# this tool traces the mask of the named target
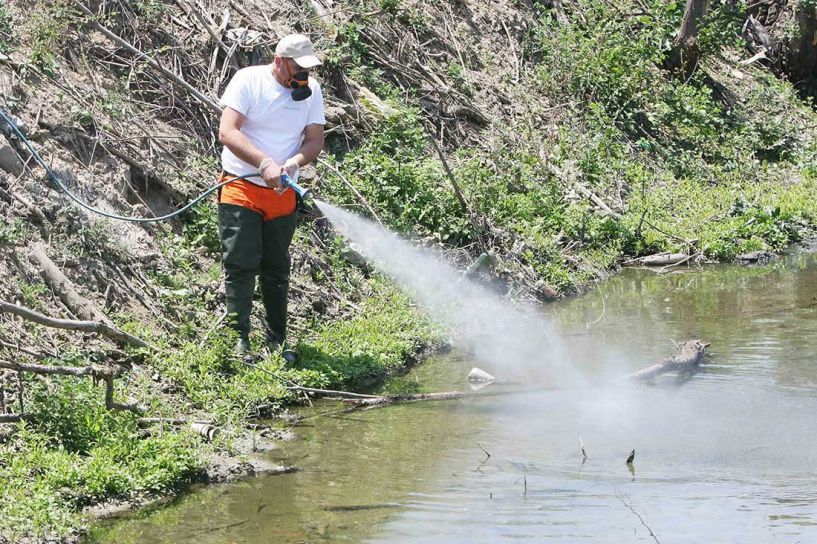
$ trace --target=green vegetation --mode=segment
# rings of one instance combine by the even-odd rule
[[[41,298],[43,296],[48,292],[48,288],[42,282],[31,283],[25,282],[21,282],[18,286],[21,292],[23,302],[26,306],[31,308],[40,309],[42,305]]]
[[[0,53],[7,54],[13,50],[13,44],[17,42],[17,41],[14,35],[13,22],[4,2],[0,1]]]
[[[413,361],[418,354],[442,341],[443,333],[427,317],[412,309],[411,302],[408,297],[383,280],[375,280],[374,285],[375,292],[364,300],[358,314],[348,321],[320,325],[315,332],[298,346],[302,356],[297,368],[312,371],[317,378],[313,385],[320,387],[350,387],[371,382],[402,371],[408,361]]]
[[[104,389],[87,378],[66,377],[47,384],[36,379],[26,386],[36,390],[31,422],[19,424],[8,442],[0,446],[0,488],[5,489],[0,501],[0,535],[13,539],[20,535],[68,535],[82,521],[77,512],[83,507],[110,499],[142,499],[183,489],[201,474],[206,453],[213,448],[232,450],[231,441],[246,418],[270,415],[298,399],[284,387],[287,381],[314,387],[344,387],[364,385],[397,372],[425,346],[431,346],[443,336],[428,320],[413,310],[407,297],[382,280],[374,281],[375,290],[351,320],[323,324],[302,338],[298,346],[303,358],[294,366],[285,368],[277,353],[248,366],[231,355],[235,338],[228,332],[218,332],[203,341],[198,337],[173,345],[140,327],[138,331],[161,349],[144,353],[144,365],[174,387],[174,395],[157,395],[154,381],[142,373],[128,378],[128,392],[154,416],[178,417],[179,413],[201,412],[228,432],[211,446],[188,432],[155,429],[146,437],[137,426],[136,417],[128,412],[108,412],[104,405]],[[90,362],[83,357],[74,357],[52,362],[59,365],[84,366]]]
[[[30,38],[30,51],[31,61],[49,74],[53,73],[59,64],[60,50],[73,17],[73,13],[70,8],[70,3],[64,0],[57,0],[49,5],[45,4],[35,9],[33,13],[29,24]]]
[[[623,7],[588,1],[571,6],[570,25],[561,25],[546,11],[528,41],[526,55],[535,66],[525,86],[513,94],[534,116],[554,109],[542,104],[562,104],[561,120],[545,132],[539,124],[514,126],[512,131],[495,124],[492,147],[461,148],[451,165],[474,211],[492,225],[511,232],[522,245],[521,260],[560,293],[569,293],[597,278],[626,258],[661,251],[690,251],[711,259],[729,259],[742,252],[763,249],[776,250],[812,231],[816,211],[809,193],[813,190],[817,148],[812,132],[804,132],[801,120],[815,115],[798,97],[792,86],[755,67],[731,68],[725,57],[734,57],[744,14],[738,4],[716,3],[700,28],[701,63],[691,76],[682,79],[666,68],[673,36],[683,13],[683,2],[652,2],[640,17],[620,17]],[[358,147],[348,152],[337,146],[337,165],[389,226],[414,237],[433,237],[452,246],[472,246],[476,237],[445,176],[441,164],[429,152],[425,132],[410,101],[380,86],[379,92],[396,112],[384,116]],[[339,179],[329,174],[325,193],[341,204],[354,205],[357,200]],[[458,87],[465,83],[461,65],[450,62],[445,70]],[[346,58],[351,70],[367,65],[364,51]],[[603,210],[587,198],[588,192],[611,204],[614,214]],[[507,241],[495,249],[502,256]],[[633,3],[632,11],[644,11]]]
[[[190,434],[169,431],[143,438],[132,413],[110,413],[104,407],[104,391],[87,380],[66,377],[55,382],[53,391],[37,380],[27,385],[36,388],[34,405],[31,410],[35,424],[21,423],[9,441],[0,446],[0,517],[3,521],[0,534],[14,541],[19,536],[70,535],[77,524],[76,511],[84,506],[112,498],[129,499],[177,490],[189,483],[203,468],[194,446],[198,440]]]
[[[369,138],[358,148],[344,155],[340,165],[348,180],[371,202],[375,204],[378,215],[392,228],[402,233],[422,237],[432,236],[442,241],[456,245],[464,243],[468,238],[470,228],[454,195],[450,190],[439,161],[429,158],[426,153],[427,137],[415,110],[404,107],[380,121]],[[333,195],[336,201],[346,204],[355,203],[355,195],[335,176],[329,176],[327,193]]]

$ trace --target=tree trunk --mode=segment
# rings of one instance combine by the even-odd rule
[[[792,40],[792,57],[790,61],[789,71],[792,82],[802,88],[807,95],[817,96],[817,8],[801,4],[797,8],[795,16],[799,30],[798,37]]]
[[[680,69],[685,77],[689,76],[694,70],[698,62],[699,54],[698,34],[700,21],[708,12],[710,5],[710,0],[686,0],[684,15],[668,61],[669,67],[673,69]]]

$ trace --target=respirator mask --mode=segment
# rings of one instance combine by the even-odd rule
[[[312,91],[308,85],[308,80],[309,74],[306,70],[293,73],[290,68],[289,64],[285,62],[286,69],[288,76],[286,80],[286,83],[292,90],[291,96],[294,101],[301,101],[306,99],[312,95]]]

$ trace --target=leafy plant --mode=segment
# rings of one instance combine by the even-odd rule
[[[13,20],[4,2],[0,2],[0,53],[8,54],[12,51],[17,40],[14,31]]]
[[[73,13],[70,8],[70,3],[65,0],[56,0],[55,2],[43,5],[33,13],[30,25],[31,41],[31,60],[47,73],[53,73],[58,64],[58,52],[64,42],[67,30],[73,19]]]

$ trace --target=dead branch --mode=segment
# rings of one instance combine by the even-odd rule
[[[633,506],[629,503],[617,492],[615,495],[617,499],[623,503],[639,520],[643,526],[647,529],[650,535],[654,540],[656,544],[660,544],[659,540],[651,528],[646,522],[642,516],[635,510]]]
[[[102,367],[95,367],[90,365],[85,367],[73,367],[51,366],[31,364],[25,364],[0,360],[0,368],[5,368],[21,372],[27,372],[44,375],[68,375],[77,377],[88,376],[97,377],[102,370]]]
[[[45,326],[62,329],[101,334],[119,344],[125,344],[137,347],[151,347],[145,341],[115,328],[105,323],[94,321],[87,321],[58,319],[47,316],[32,310],[0,299],[0,313],[11,313],[25,319]]]
[[[37,359],[44,359],[48,357],[46,354],[33,351],[33,350],[17,345],[11,344],[0,340],[0,348],[4,348],[10,350],[21,352],[31,356]]]
[[[114,401],[113,392],[114,379],[120,376],[124,371],[123,367],[114,368],[89,365],[85,367],[71,367],[25,364],[0,360],[0,368],[5,368],[19,372],[27,372],[42,375],[64,375],[78,377],[90,376],[96,380],[102,380],[106,382],[105,402],[106,408],[110,410],[125,410],[138,413],[142,411],[135,405],[118,403]]]
[[[446,174],[453,187],[455,194],[463,209],[470,221],[478,244],[479,249],[483,252],[487,251],[487,246],[483,237],[478,223],[476,214],[471,209],[453,173],[441,148],[436,139],[429,136],[429,140],[437,153],[440,159]]]
[[[679,264],[689,260],[691,256],[685,253],[674,253],[665,252],[642,257],[627,262],[637,263],[643,266],[660,266],[662,267]]]
[[[105,405],[108,410],[125,411],[129,411],[140,414],[144,411],[135,404],[128,404],[118,403],[114,401],[114,383],[115,373],[108,370],[106,370],[97,374],[97,378],[101,373],[101,376],[105,382],[106,386],[105,393]]]
[[[663,361],[634,373],[628,375],[627,378],[643,381],[649,380],[661,374],[673,371],[694,370],[702,360],[706,353],[706,348],[711,344],[700,340],[688,340],[681,343],[678,347],[679,353]]]
[[[427,393],[386,396],[382,396],[362,399],[348,398],[343,399],[343,402],[359,406],[380,406],[394,403],[403,402],[429,401],[440,400],[450,400],[462,398],[466,394],[456,391],[449,392]]]
[[[31,419],[31,415],[22,414],[24,415],[16,414],[0,414],[0,423],[16,423],[22,421]]]
[[[140,426],[143,426],[155,424],[182,425],[188,425],[197,424],[208,425],[212,422],[201,420],[193,420],[178,418],[154,417],[140,417],[137,421]]]
[[[344,401],[349,400],[373,400],[382,399],[383,397],[374,395],[362,394],[343,391],[310,388],[297,385],[293,385],[285,387],[286,390],[294,391],[338,397],[344,399]]]
[[[591,201],[600,209],[605,213],[616,219],[620,219],[623,217],[619,213],[613,210],[597,195],[579,183],[577,181],[574,185],[575,189]]]

